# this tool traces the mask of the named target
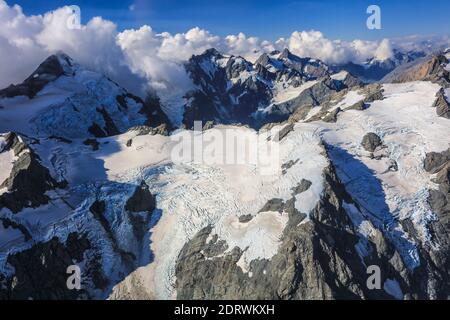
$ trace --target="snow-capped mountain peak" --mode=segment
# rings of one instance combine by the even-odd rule
[[[24,134],[44,136],[57,136],[71,139],[115,135],[137,125],[148,125],[156,127],[164,123],[170,128],[169,120],[162,111],[158,100],[150,99],[146,101],[132,94],[105,76],[85,68],[77,63],[64,53],[58,53],[47,58],[23,83],[0,90],[0,105],[4,108],[0,109],[0,130],[4,132],[18,130]]]

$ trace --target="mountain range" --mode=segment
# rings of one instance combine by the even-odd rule
[[[329,65],[317,59],[296,56],[287,49],[263,54],[253,63],[240,56],[226,55],[213,48],[184,62],[184,67],[194,86],[183,94],[181,107],[164,105],[155,93],[140,98],[105,76],[84,67],[62,52],[49,57],[23,82],[0,90],[0,299],[447,299],[450,295],[450,76],[449,51],[428,55],[418,52],[397,52],[387,61],[370,60],[363,64]],[[206,153],[213,147],[226,155],[232,152],[216,138],[231,132],[246,145],[257,143],[258,148],[276,148],[279,162],[274,173],[264,174],[260,163],[245,162],[237,164],[179,161],[173,157],[179,140],[202,138],[201,152]],[[81,291],[67,288],[67,267],[77,264],[83,278]],[[367,287],[368,267],[376,265],[381,269],[381,288]],[[201,120],[201,131],[194,125]],[[242,149],[244,157],[250,148]]]

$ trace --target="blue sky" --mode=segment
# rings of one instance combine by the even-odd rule
[[[144,24],[148,24],[158,32],[167,31],[172,33],[183,32],[195,26],[206,29],[217,35],[235,34],[239,32],[269,40],[274,40],[280,37],[286,37],[296,30],[319,30],[329,38],[352,40],[356,38],[365,39],[378,39],[386,37],[399,37],[412,34],[427,35],[437,35],[448,34],[450,30],[450,0],[411,0],[407,1],[385,0],[376,1],[356,0],[298,0],[294,1],[238,0],[113,0],[6,0],[9,5],[16,3],[23,7],[25,14],[40,14],[64,5],[80,5],[82,12],[83,23],[95,16],[101,16],[116,23],[120,29],[137,28]],[[366,25],[366,7],[371,4],[380,5],[382,16],[382,30],[367,30]]]

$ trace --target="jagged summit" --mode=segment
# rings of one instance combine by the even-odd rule
[[[199,56],[209,56],[222,57],[222,55],[218,50],[214,48],[211,48],[206,50]]]
[[[445,86],[450,86],[450,73],[447,67],[449,61],[445,54],[439,53],[437,54],[433,54],[410,62],[400,66],[387,75],[382,80],[382,82],[394,82],[425,81],[430,81],[438,83]]]
[[[62,52],[50,56],[43,62],[37,68],[23,83],[16,85],[12,85],[7,88],[0,91],[0,97],[5,97],[9,98],[23,95],[32,98],[49,83],[64,75],[67,76],[74,75],[75,70],[74,61],[67,55]]]
[[[369,83],[379,81],[388,74],[398,67],[405,64],[410,63],[415,60],[427,56],[423,51],[412,51],[404,52],[394,49],[393,51],[393,55],[383,60],[377,59],[376,57],[369,59],[363,63],[359,64],[353,62],[349,62],[341,65],[334,65],[330,67],[335,71],[339,71],[344,70],[349,72],[363,81]]]
[[[132,94],[107,77],[99,73],[89,70],[78,64],[66,54],[60,52],[49,57],[39,65],[37,69],[21,84],[11,86],[0,91],[0,105],[4,108],[0,108],[0,131],[4,132],[16,130],[30,135],[47,136],[56,136],[71,139],[75,138],[102,137],[114,135],[124,132],[133,126],[146,125],[157,127],[164,123],[167,128],[171,128],[171,124],[161,108],[159,100],[150,98],[144,100]]]
[[[286,49],[281,52],[264,53],[253,63],[240,56],[225,55],[213,48],[193,57],[184,65],[196,88],[185,95],[189,102],[184,107],[183,124],[191,128],[194,120],[211,121],[218,123],[243,123],[257,128],[271,121],[287,119],[289,113],[301,106],[297,98],[316,81],[329,83],[324,90],[338,91],[347,87],[351,83],[337,79],[333,81],[327,65],[321,61],[316,59],[298,57]],[[312,98],[314,105],[321,102],[326,93],[317,95],[304,93]],[[290,103],[288,107],[271,107],[280,104]],[[333,82],[339,82],[343,83],[337,85]],[[270,110],[276,110],[275,114]]]

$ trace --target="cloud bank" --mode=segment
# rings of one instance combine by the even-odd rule
[[[394,46],[406,45],[413,49],[430,45],[410,37],[405,43],[399,40],[365,41],[361,40],[347,41],[327,39],[320,31],[296,31],[286,38],[281,38],[273,43],[243,34],[220,37],[197,27],[182,33],[172,34],[167,32],[157,33],[149,26],[145,25],[138,29],[132,29],[119,32],[115,24],[98,16],[76,28],[71,28],[67,23],[74,18],[71,8],[64,7],[36,16],[26,16],[19,5],[9,6],[4,0],[0,0],[0,79],[0,88],[23,81],[46,57],[58,51],[63,51],[83,65],[94,70],[102,72],[129,89],[139,94],[151,87],[158,91],[182,91],[192,85],[181,64],[195,54],[199,54],[212,46],[225,53],[242,56],[252,61],[256,60],[262,53],[287,48],[299,56],[317,58],[329,63],[337,64],[352,61],[358,63],[373,57],[382,60],[389,58],[392,54]]]

